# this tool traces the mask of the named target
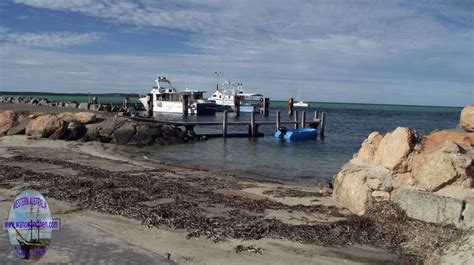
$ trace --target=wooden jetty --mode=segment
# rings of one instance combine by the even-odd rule
[[[268,125],[274,125],[277,131],[282,125],[292,125],[296,129],[300,127],[303,128],[307,126],[314,128],[318,128],[321,139],[324,138],[325,114],[324,112],[315,111],[312,119],[308,121],[306,119],[307,116],[305,111],[302,112],[301,119],[300,121],[298,117],[298,111],[294,111],[294,120],[288,120],[282,121],[281,118],[280,111],[276,111],[276,118],[274,121],[266,120],[264,121],[255,119],[256,113],[251,112],[251,117],[249,121],[228,121],[228,112],[224,111],[222,121],[160,121],[149,118],[132,117],[132,119],[140,121],[161,123],[178,127],[182,127],[187,131],[194,131],[195,126],[222,126],[222,133],[207,134],[203,134],[199,136],[214,137],[221,137],[225,138],[234,137],[261,137],[265,135],[258,131],[259,126]],[[246,126],[248,130],[244,133],[228,133],[228,128],[231,126]]]

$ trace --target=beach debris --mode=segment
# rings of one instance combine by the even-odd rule
[[[242,252],[246,250],[249,252],[252,252],[256,254],[262,254],[263,249],[259,247],[256,247],[256,246],[252,244],[245,247],[242,245],[237,245],[235,248],[235,252],[238,253]]]
[[[320,197],[321,195],[320,193],[316,192],[307,191],[299,189],[291,188],[285,188],[280,186],[275,189],[267,190],[263,191],[263,194],[267,195],[271,195],[274,197]]]
[[[79,204],[83,208],[139,220],[149,229],[164,227],[188,231],[186,238],[206,237],[216,242],[232,239],[257,240],[264,238],[278,238],[308,244],[314,244],[324,246],[342,246],[350,244],[361,244],[382,247],[391,251],[400,253],[410,263],[420,260],[435,249],[440,249],[447,244],[461,235],[461,231],[452,226],[439,226],[410,219],[399,207],[392,203],[374,204],[366,216],[342,215],[338,207],[318,205],[288,205],[267,199],[254,199],[214,192],[219,189],[240,189],[244,186],[235,178],[219,178],[206,176],[170,174],[167,170],[155,170],[131,173],[110,171],[76,163],[59,160],[20,155],[7,158],[0,158],[0,186],[9,183],[18,183],[22,185],[32,185],[48,197]],[[323,213],[328,216],[345,217],[345,219],[329,223],[287,224],[275,219],[265,219],[263,213],[267,209],[313,213]],[[53,173],[36,172],[25,168],[11,166],[13,161],[55,164],[78,171],[79,175],[57,175]],[[259,254],[263,250],[255,246],[243,246],[243,248],[236,248],[236,252],[244,250]],[[221,215],[209,215],[203,206],[221,209]],[[145,203],[165,198],[174,198],[166,203]]]

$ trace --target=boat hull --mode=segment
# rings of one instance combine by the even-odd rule
[[[303,140],[313,140],[317,138],[317,129],[311,128],[300,128],[302,129],[291,130],[285,131],[287,132],[283,132],[280,130],[276,131],[274,135],[275,138],[277,138],[294,141]]]

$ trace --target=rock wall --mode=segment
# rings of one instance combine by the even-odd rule
[[[130,116],[136,111],[145,109],[141,104],[136,103],[131,106],[127,103],[122,105],[118,104],[105,104],[97,103],[98,101],[94,100],[95,103],[79,103],[74,101],[70,102],[57,102],[50,100],[46,98],[24,97],[10,97],[0,96],[0,103],[19,104],[27,104],[37,106],[44,106],[75,109],[95,111],[115,112],[120,113],[125,116]]]
[[[421,135],[413,129],[400,127],[383,136],[378,132],[371,133],[363,142],[360,149],[334,178],[334,197],[342,206],[359,215],[365,214],[374,202],[392,201],[396,203],[407,212],[408,216],[429,222],[448,224],[454,224],[460,227],[474,227],[474,133],[469,130],[474,127],[474,121],[469,119],[473,106],[468,106],[462,112],[461,119],[462,129],[455,129],[438,131],[426,136]]]
[[[89,112],[79,112],[73,113],[67,112],[56,114],[15,112],[10,110],[0,111],[0,136],[20,134],[25,134],[32,137],[59,140],[97,141],[125,145],[143,145],[181,143],[190,141],[195,139],[195,134],[192,132],[184,132],[180,129],[172,126],[161,124],[134,121],[128,118],[122,117],[108,117],[98,118],[95,113]]]

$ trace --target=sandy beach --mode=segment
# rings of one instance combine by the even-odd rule
[[[215,176],[210,172],[179,168],[163,164],[159,165],[135,161],[130,161],[123,157],[108,152],[107,147],[99,144],[82,143],[45,140],[31,140],[24,136],[2,137],[0,141],[2,165],[2,172],[6,168],[14,169],[11,173],[33,175],[30,182],[2,181],[2,218],[6,219],[10,202],[22,188],[32,185],[42,191],[50,202],[54,216],[63,220],[63,229],[55,234],[51,250],[42,262],[94,261],[113,262],[109,256],[94,250],[84,253],[75,247],[77,243],[87,241],[100,247],[104,240],[109,240],[119,247],[130,246],[128,258],[138,261],[156,255],[156,263],[162,263],[161,257],[165,257],[170,254],[170,260],[182,264],[242,264],[242,262],[256,264],[288,264],[296,262],[302,264],[332,264],[340,262],[365,263],[391,262],[397,259],[397,255],[390,254],[381,249],[365,246],[325,247],[272,238],[256,240],[210,237],[203,235],[190,236],[186,229],[189,224],[180,224],[184,227],[178,228],[180,222],[186,223],[186,215],[177,217],[174,229],[153,223],[145,224],[131,218],[122,217],[123,213],[115,215],[89,209],[94,207],[74,202],[74,193],[78,191],[67,188],[63,192],[63,200],[52,199],[45,190],[59,188],[56,184],[43,182],[41,175],[51,177],[68,176],[78,180],[84,177],[81,171],[85,169],[124,176],[132,181],[144,174],[168,180],[170,185],[164,185],[154,192],[148,194],[138,202],[149,207],[172,202],[177,198],[165,198],[155,199],[159,193],[167,193],[169,189],[180,189],[178,179],[185,183],[195,183],[218,194],[235,199],[235,207],[226,206],[226,202],[216,201],[212,204],[203,201],[198,205],[209,217],[226,215],[234,209],[247,207],[237,204],[248,202],[250,207],[252,200],[278,205],[275,209],[261,209],[258,218],[267,219],[275,218],[289,224],[326,223],[344,219],[348,213],[337,207],[331,197],[321,197],[317,195],[318,187],[302,187],[250,180],[239,180],[228,177]],[[282,189],[304,191],[308,193],[305,197],[291,197],[267,195],[265,191]],[[311,214],[296,209],[310,207],[325,209]],[[2,237],[2,247],[8,248],[7,237]],[[132,204],[131,192],[122,197]],[[293,211],[278,210],[278,208],[295,207]],[[95,234],[95,230],[103,231],[103,235],[89,236]],[[242,252],[235,252],[238,246],[245,248]],[[117,211],[126,208],[117,203]],[[108,189],[99,191],[106,197]],[[188,195],[186,191],[180,191],[182,197]],[[68,239],[75,232],[79,235]],[[63,247],[76,251],[64,251]],[[82,229],[85,233],[77,233]]]
[[[25,136],[9,136],[0,138],[0,172],[3,177],[0,184],[2,197],[1,218],[6,219],[11,202],[18,192],[27,187],[32,187],[40,191],[49,201],[54,217],[63,220],[62,230],[54,233],[50,250],[41,262],[50,263],[125,263],[129,262],[167,264],[274,264],[318,264],[395,263],[415,261],[423,257],[423,247],[441,238],[448,239],[455,235],[457,231],[411,222],[399,222],[408,230],[417,228],[420,234],[409,240],[393,233],[389,225],[381,229],[381,220],[355,216],[338,206],[331,196],[322,196],[319,192],[322,188],[316,186],[239,178],[203,170],[174,166],[164,161],[160,163],[132,160],[116,152],[113,144],[67,142],[42,139],[32,139]],[[12,255],[4,250],[0,257],[3,261],[13,262]],[[5,235],[1,240],[2,249],[8,249],[8,240]],[[435,237],[432,231],[439,232]]]

